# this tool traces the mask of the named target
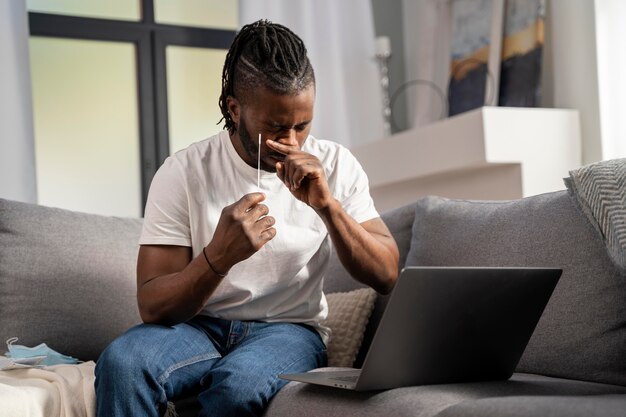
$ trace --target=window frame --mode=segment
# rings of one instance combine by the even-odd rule
[[[35,12],[28,12],[30,36],[34,36],[132,43],[136,46],[137,67],[136,65],[140,148],[141,188],[142,214],[144,210],[151,181],[157,170],[169,155],[169,131],[166,60],[166,48],[170,45],[223,49],[227,50],[235,37],[236,31],[232,30],[203,28],[156,23],[154,19],[154,9],[153,0],[141,0],[142,16],[141,20],[135,21],[73,16]]]

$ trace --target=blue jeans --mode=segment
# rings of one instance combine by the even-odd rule
[[[287,382],[276,377],[281,373],[303,372],[326,365],[326,350],[320,336],[313,328],[297,324],[230,321],[198,315],[190,321],[170,327],[150,324],[142,324],[132,328],[114,341],[101,355],[96,366],[96,416],[101,417],[160,416],[165,410],[167,402],[184,396],[197,395],[202,408],[201,416],[260,416],[271,399]]]

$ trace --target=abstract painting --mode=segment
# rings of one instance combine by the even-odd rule
[[[497,85],[493,85],[498,78],[499,64],[499,56],[496,57],[498,61],[496,66],[490,65],[491,49],[494,45],[498,49],[500,44],[499,40],[494,44],[494,35],[501,36],[501,28],[494,33],[494,18],[498,18],[494,5],[502,3],[492,0],[451,0],[450,5],[451,58],[448,94],[449,116],[454,115],[489,104],[496,104],[494,98]],[[502,17],[502,10],[500,9],[500,24]],[[489,91],[492,97],[487,96]]]
[[[523,107],[535,107],[540,104],[541,94],[540,86],[542,58],[542,53],[544,41],[545,0],[507,0],[505,10],[500,75],[500,81],[498,105],[502,106]]]

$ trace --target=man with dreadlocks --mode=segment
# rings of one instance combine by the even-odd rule
[[[355,278],[382,293],[389,293],[397,278],[398,248],[374,207],[363,170],[348,150],[334,142],[319,140],[309,135],[315,98],[315,76],[302,40],[284,26],[262,20],[243,27],[233,42],[224,64],[220,105],[227,129],[168,158],[154,177],[147,202],[137,269],[139,310],[144,323],[133,328],[113,342],[100,357],[96,368],[97,414],[101,417],[128,416],[158,416],[170,400],[196,394],[202,407],[202,415],[221,416],[261,415],[272,396],[287,382],[276,377],[281,373],[302,372],[325,365],[329,330],[322,325],[328,308],[321,286],[333,244],[341,262]]]

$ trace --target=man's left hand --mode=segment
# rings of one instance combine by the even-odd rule
[[[285,145],[275,141],[267,140],[266,143],[269,148],[285,156],[284,162],[276,162],[277,175],[285,185],[297,199],[305,203],[316,210],[321,210],[329,206],[333,198],[327,182],[322,164],[317,157],[293,147]]]

